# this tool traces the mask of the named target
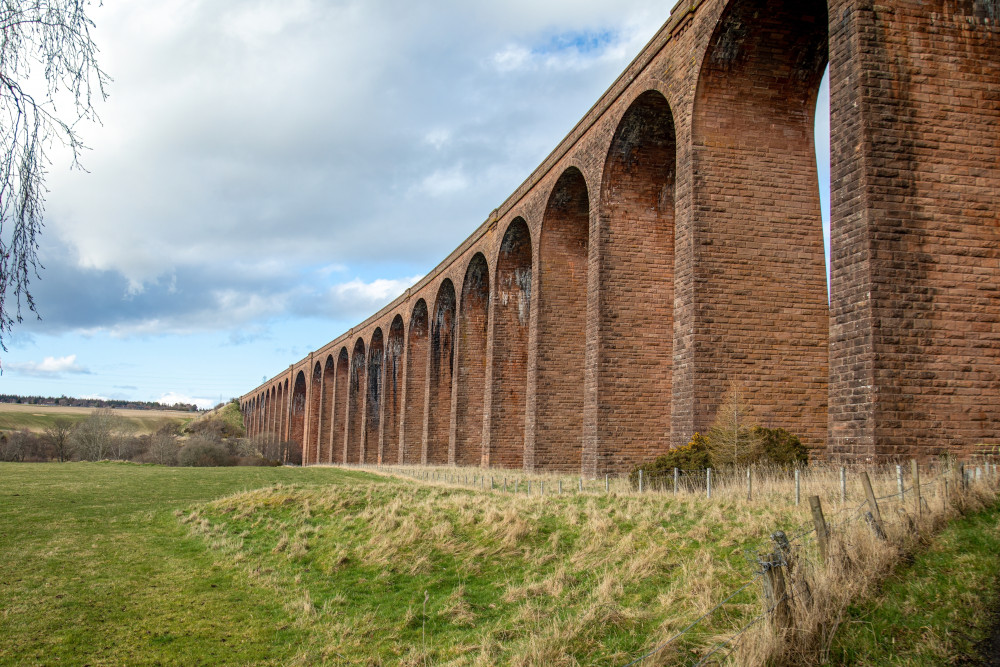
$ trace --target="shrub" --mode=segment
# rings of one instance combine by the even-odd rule
[[[650,462],[642,464],[633,469],[629,478],[633,488],[638,488],[639,469],[643,471],[644,488],[669,490],[673,488],[673,469],[688,470],[702,470],[709,467],[728,467],[732,465],[727,462],[720,465],[715,462],[711,445],[711,435],[705,436],[696,432],[687,445],[672,450]],[[769,428],[754,426],[751,435],[756,444],[753,457],[742,460],[739,465],[773,464],[782,467],[791,467],[807,463],[810,451],[803,445],[798,437],[782,428]]]
[[[190,467],[204,467],[233,466],[236,462],[235,457],[228,451],[227,447],[220,442],[200,437],[193,437],[180,451],[178,455],[179,465]]]
[[[158,432],[148,437],[146,449],[141,458],[143,462],[155,463],[162,465],[176,465],[178,457],[179,444],[175,435],[161,428]]]
[[[81,459],[95,461],[107,459],[125,460],[135,450],[135,442],[131,435],[133,427],[128,421],[110,409],[102,408],[93,411],[87,418],[75,425],[70,436],[70,442],[74,451]]]
[[[808,463],[809,450],[803,445],[798,437],[782,428],[767,428],[758,426],[754,429],[756,437],[760,444],[760,460],[766,462],[782,466],[793,466]]]
[[[673,489],[673,468],[684,470],[698,470],[710,467],[711,463],[708,438],[696,432],[688,444],[670,451],[658,457],[654,461],[643,464],[635,468],[630,474],[629,478],[633,487],[638,488],[639,469],[643,471],[644,487],[655,489]]]

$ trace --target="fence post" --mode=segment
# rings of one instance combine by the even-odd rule
[[[948,479],[944,477],[943,482],[943,488],[942,509],[946,511],[949,499],[949,494]]]
[[[579,492],[582,493],[583,491],[583,479],[582,475],[579,479]]]
[[[679,469],[676,467],[674,467],[673,472],[674,486],[673,488],[675,496],[679,493]]]
[[[751,502],[752,496],[752,468],[748,466],[747,471],[747,500]]]
[[[780,551],[783,557],[783,562],[793,589],[795,588],[797,565],[796,560],[793,554],[790,543],[785,532],[778,530],[770,536],[772,540]],[[811,607],[812,603],[811,590],[807,580],[803,576],[798,583],[803,601],[807,607]]]
[[[543,496],[544,496],[544,481],[540,481],[540,495]]]
[[[562,480],[560,479],[558,483],[558,492],[560,496],[562,493]]]
[[[810,507],[819,545],[821,557],[824,563],[827,561],[828,547],[828,532],[822,510],[820,498],[814,495],[809,497]]]
[[[605,486],[606,494],[610,493],[609,492],[609,474],[606,473],[605,478]]]
[[[640,468],[638,472],[639,473],[638,480],[638,490],[641,495],[643,492],[643,470]]]
[[[784,576],[782,571],[783,557],[779,549],[774,551],[765,561],[761,562],[763,575],[762,579],[764,594],[765,613],[770,613],[772,625],[779,631],[791,628],[792,617],[787,595]]]
[[[867,471],[862,471],[861,477],[866,496],[872,517],[872,521],[873,529],[880,538],[885,539],[885,532],[876,498],[872,488],[869,476]]]
[[[903,503],[904,499],[904,490],[902,470],[902,466],[898,464],[896,465],[897,481],[897,485],[900,502]]]
[[[706,472],[706,482],[707,498],[711,498],[712,485],[711,482],[711,475],[712,469],[707,467]]]
[[[916,459],[911,459],[911,475],[913,487],[915,495],[916,515],[919,518],[922,512],[921,501],[921,491],[920,484],[919,467]]]
[[[798,506],[800,503],[800,471],[797,467],[794,472],[795,501],[795,505]]]
[[[841,466],[840,469],[840,478],[841,500],[842,504],[846,503],[846,471],[845,467]]]

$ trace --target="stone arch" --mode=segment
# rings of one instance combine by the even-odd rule
[[[320,462],[320,452],[322,439],[320,430],[321,416],[322,381],[322,364],[317,360],[313,368],[309,398],[308,422],[306,432],[308,440],[308,447],[303,450],[303,464],[315,464]]]
[[[265,420],[265,434],[269,441],[274,442],[278,442],[278,434],[276,425],[277,385],[272,385],[268,391],[267,396],[267,406]]]
[[[470,261],[466,271],[462,289],[456,352],[455,451],[455,465],[474,466],[483,464],[483,452],[484,413],[489,305],[489,270],[486,258],[482,253],[476,253]]]
[[[402,451],[403,463],[418,463],[422,460],[426,390],[427,390],[428,342],[428,312],[426,303],[421,297],[414,306],[409,325],[406,358],[406,377]]]
[[[383,375],[384,339],[381,328],[376,328],[373,334],[369,345],[365,405],[365,432],[363,444],[364,455],[363,459],[365,463],[378,463],[380,459],[379,452],[381,408],[383,393],[382,381]]]
[[[261,437],[265,437],[267,433],[267,416],[269,405],[269,393],[265,390],[259,395],[260,401],[260,407],[257,422],[257,436]]]
[[[347,443],[345,455],[346,463],[362,463],[362,447],[364,423],[364,415],[363,408],[366,384],[366,363],[365,344],[363,338],[357,338],[351,360],[348,396],[347,431]]]
[[[673,113],[661,92],[650,90],[638,95],[620,120],[605,161],[600,202],[600,271],[599,348],[597,367],[596,451],[585,452],[584,468],[600,472],[624,470],[669,448],[673,381],[674,238],[676,159],[676,139]]]
[[[392,321],[387,338],[385,354],[385,384],[383,392],[384,413],[383,422],[383,448],[382,457],[383,463],[390,464],[400,463],[400,431],[402,400],[403,358],[404,340],[404,327],[402,317],[397,314]]]
[[[333,416],[335,389],[336,366],[332,355],[328,354],[324,363],[322,373],[321,396],[319,403],[318,448],[318,462],[333,462]]]
[[[288,439],[285,428],[287,420],[287,402],[284,382],[279,382],[277,388],[275,411],[275,416],[276,438],[279,443],[284,442]]]
[[[288,438],[290,445],[286,453],[286,462],[298,465],[303,463],[303,444],[305,440],[305,430],[307,385],[304,371],[299,371],[295,378],[289,404],[289,433]]]
[[[333,426],[331,431],[332,445],[332,463],[346,463],[345,453],[347,440],[348,406],[348,400],[350,380],[350,357],[346,347],[342,347],[337,360],[335,384],[335,394],[333,412]]]
[[[445,278],[439,288],[434,309],[434,317],[431,324],[428,401],[427,455],[425,460],[429,464],[448,464],[450,457],[449,453],[454,359],[456,312],[456,294],[452,280]]]
[[[496,266],[494,310],[492,412],[490,422],[489,462],[491,466],[518,468],[524,465],[525,420],[527,393],[527,367],[531,309],[532,277],[532,242],[529,228],[523,218],[518,217],[511,222],[502,240]]]
[[[259,432],[259,428],[260,412],[262,408],[261,394],[257,393],[253,398],[253,408],[252,417],[250,421],[250,425],[247,436],[252,438],[257,436]]]
[[[537,383],[534,465],[539,468],[572,472],[580,470],[583,444],[586,352],[588,252],[590,221],[590,209],[587,185],[580,170],[571,166],[560,176],[549,198],[543,219],[539,241]]]
[[[810,448],[825,442],[828,392],[829,314],[819,192],[813,133],[816,98],[827,60],[828,44],[827,2],[823,0],[731,0],[719,19],[703,59],[696,90],[692,123],[693,214],[696,221],[694,281],[698,294],[694,301],[694,376],[684,384],[693,387],[684,429],[677,429],[675,444],[711,424],[724,392],[733,380],[741,383],[759,418],[797,433]]]

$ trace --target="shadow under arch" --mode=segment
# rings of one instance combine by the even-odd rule
[[[363,458],[365,463],[379,463],[380,431],[384,345],[384,338],[381,328],[375,328],[369,345],[366,390],[365,399],[364,454]]]

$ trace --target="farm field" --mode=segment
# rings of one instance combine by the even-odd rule
[[[54,420],[61,419],[73,424],[83,420],[95,410],[92,408],[65,406],[47,406],[5,403],[0,403],[0,431],[13,431],[25,429],[35,433],[41,433],[54,424]],[[194,420],[198,415],[190,412],[167,410],[117,410],[113,410],[127,419],[134,426],[136,436],[152,433],[167,424],[182,426]]]
[[[766,537],[777,527],[792,534],[809,524],[809,509],[776,494],[751,504],[720,487],[718,496],[586,492],[528,496],[339,468],[169,468],[116,463],[0,464],[0,664],[275,664],[625,665],[707,613],[705,621],[642,665],[691,664],[761,611],[755,584],[718,606],[755,575],[747,555],[770,544]],[[462,479],[481,471],[441,471],[434,475]]]

